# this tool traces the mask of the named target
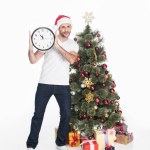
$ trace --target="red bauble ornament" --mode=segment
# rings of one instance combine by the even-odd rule
[[[118,100],[121,98],[118,96],[117,99]]]
[[[110,71],[105,71],[105,74],[108,74],[109,72]]]
[[[114,104],[114,100],[111,100],[110,103],[113,104]]]
[[[82,71],[80,74],[81,77],[84,77],[84,73]]]
[[[88,76],[87,75],[90,73],[88,71],[84,71],[84,75]]]
[[[103,69],[107,69],[107,65],[105,64],[103,64],[102,67]]]
[[[89,136],[88,139],[91,140],[93,139],[92,136]]]
[[[89,41],[88,40],[85,44],[86,47],[89,48],[92,46],[91,42]]]
[[[104,119],[100,119],[100,122],[103,123],[105,122]]]
[[[84,119],[87,117],[85,113],[83,116]]]
[[[90,90],[93,91],[95,90],[95,88],[92,84],[92,86],[90,86]]]
[[[95,50],[98,51],[99,49],[99,47],[95,47]]]
[[[78,63],[81,59],[81,57],[79,55],[77,58]]]
[[[116,85],[114,81],[112,81],[112,87],[116,87]]]
[[[103,104],[106,105],[108,105],[108,100],[103,100]]]
[[[84,117],[80,116],[78,117],[81,119]]]
[[[80,64],[77,64],[77,65],[78,70],[81,66]]]
[[[121,110],[117,110],[117,113],[122,114],[122,111]]]
[[[106,83],[102,83],[102,86],[105,87],[106,85]]]
[[[115,125],[120,126],[123,124],[120,122],[115,122]]]
[[[106,58],[106,53],[103,53],[102,56],[104,58]]]
[[[114,93],[115,91],[112,87],[110,90],[111,93]]]
[[[102,36],[98,33],[97,36],[98,37]]]
[[[75,36],[74,41],[77,41],[77,38]]]
[[[100,75],[97,71],[95,74],[96,78],[97,77]]]
[[[98,104],[100,102],[100,98],[96,98],[95,100]]]
[[[93,116],[89,116],[89,119],[93,119]]]

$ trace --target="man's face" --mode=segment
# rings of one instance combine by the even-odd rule
[[[67,38],[68,38],[71,32],[71,28],[72,28],[71,24],[67,23],[63,23],[65,24],[61,24],[59,28],[59,33],[62,37]]]

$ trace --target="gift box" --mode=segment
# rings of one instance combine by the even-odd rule
[[[76,147],[80,145],[80,136],[77,132],[73,131],[71,131],[70,133],[69,131],[68,138],[68,142],[69,146],[74,147]]]
[[[83,141],[83,143],[81,145],[83,149],[84,150],[98,150],[98,143],[94,140],[85,140],[87,141]]]
[[[99,149],[98,147],[98,150],[104,150],[105,146],[105,135],[102,131],[98,130],[97,129],[94,133],[95,140],[97,141]]]
[[[119,131],[123,132],[127,132],[127,130],[128,126],[124,123],[116,122],[116,124],[115,128],[116,132],[121,132]]]
[[[88,137],[80,137],[80,143],[82,143],[84,141],[88,140]]]
[[[115,137],[116,132],[114,128],[110,129],[106,130],[106,131],[102,129],[100,130],[96,130],[94,133],[95,140],[96,140],[99,146],[99,150],[104,150],[107,144],[108,145],[114,146],[115,142],[114,142],[116,139],[116,135]]]
[[[114,141],[121,144],[125,144],[125,145],[133,141],[133,133],[131,132],[132,133],[124,132],[120,132],[116,134],[116,141]]]
[[[107,146],[106,145],[105,150],[115,150],[115,147],[111,146]]]

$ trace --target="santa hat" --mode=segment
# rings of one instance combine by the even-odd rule
[[[53,27],[54,31],[56,31],[58,29],[61,24],[66,23],[72,24],[70,17],[68,16],[63,15],[59,15],[56,19],[55,21],[55,25]]]

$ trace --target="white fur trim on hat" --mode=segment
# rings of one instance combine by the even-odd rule
[[[69,18],[63,17],[65,18],[60,18],[62,19],[58,20],[56,25],[59,27],[61,24],[66,23],[72,24],[71,19]]]
[[[72,25],[72,23],[70,17],[62,15],[59,15],[56,19],[55,24],[52,29],[55,33],[56,32],[60,26],[61,24],[68,23]]]

